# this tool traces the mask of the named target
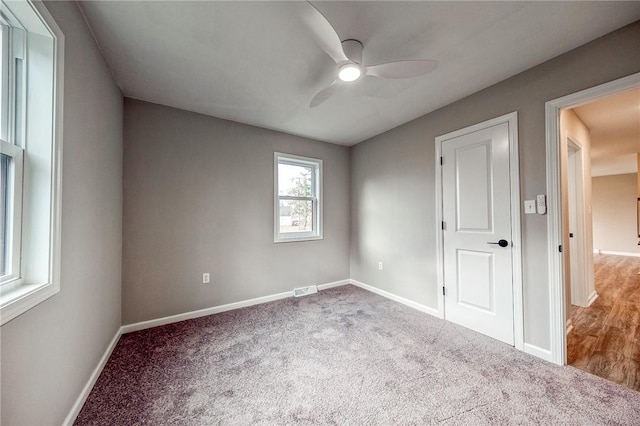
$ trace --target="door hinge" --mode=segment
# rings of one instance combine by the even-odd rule
[[[444,159],[441,155],[440,160],[440,165],[443,165],[444,163]]]
[[[446,289],[443,285],[442,290],[443,297],[444,296],[446,296]]]
[[[563,250],[562,249],[562,245],[559,245],[559,251],[561,254]]]

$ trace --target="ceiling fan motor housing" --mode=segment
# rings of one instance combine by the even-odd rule
[[[357,40],[352,39],[348,39],[341,42],[344,53],[347,58],[351,61],[356,63],[360,65],[362,64],[363,46],[361,42]]]

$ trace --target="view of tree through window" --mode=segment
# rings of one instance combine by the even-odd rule
[[[302,197],[309,198],[313,197],[313,167],[308,167],[281,163],[279,166],[279,195],[284,196],[296,197],[297,199],[280,199],[280,233],[299,232],[311,232],[313,229],[313,204],[312,200],[298,198]]]
[[[322,191],[321,187],[322,181],[322,160],[275,152],[274,156],[275,160],[275,193],[274,242],[300,241],[322,239]]]

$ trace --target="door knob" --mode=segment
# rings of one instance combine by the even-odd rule
[[[501,247],[506,247],[510,244],[509,243],[507,240],[501,239],[497,242],[487,242],[487,244],[498,245]]]

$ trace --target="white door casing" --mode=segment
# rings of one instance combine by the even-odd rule
[[[523,341],[521,272],[520,267],[519,188],[517,160],[517,114],[514,113],[436,138],[437,159],[443,158],[437,172],[437,215],[440,223],[438,252],[439,256],[439,278],[444,288],[440,308],[446,319],[522,349]],[[504,239],[505,247],[496,244]]]
[[[586,271],[586,255],[584,248],[585,229],[584,219],[585,215],[584,208],[583,167],[582,148],[568,139],[567,168],[567,188],[569,229],[567,230],[569,237],[570,303],[577,306],[586,307],[589,299]]]

